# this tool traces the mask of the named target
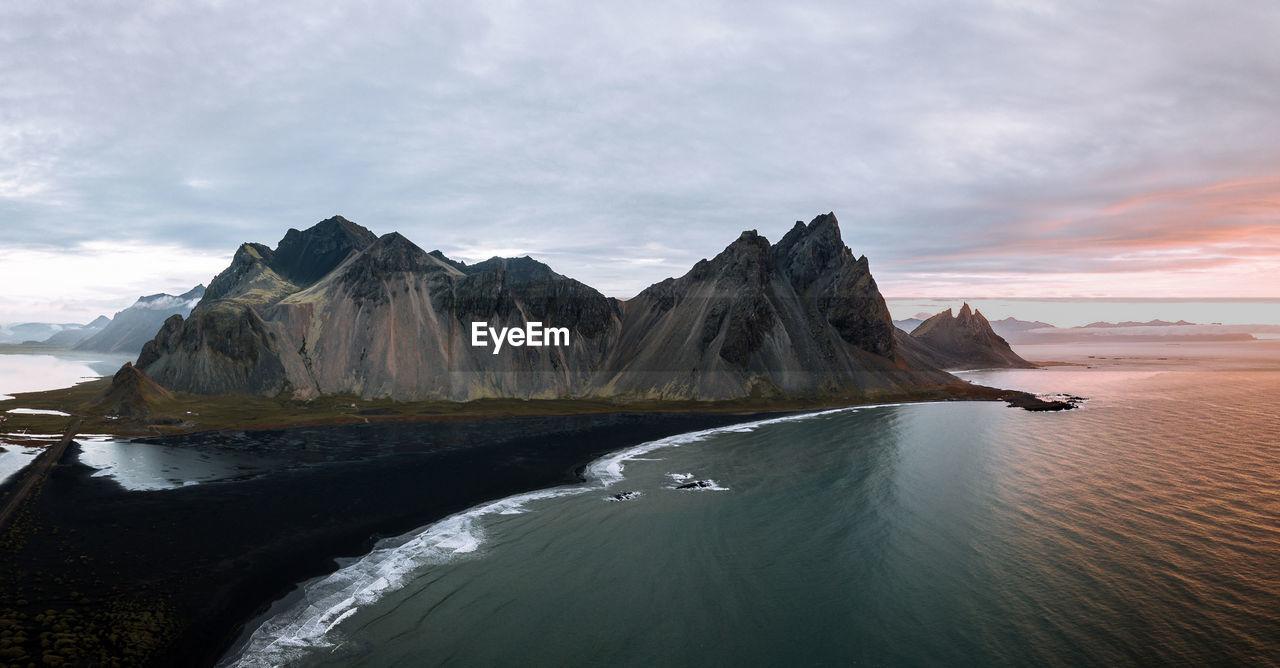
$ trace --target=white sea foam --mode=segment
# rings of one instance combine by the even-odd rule
[[[722,486],[713,479],[696,480],[696,485],[692,486],[681,486],[680,481],[676,481],[670,488],[681,491],[729,491],[730,488]]]
[[[294,661],[317,649],[337,647],[342,641],[337,626],[358,610],[403,587],[424,566],[449,562],[477,552],[485,537],[478,520],[486,516],[526,512],[528,503],[539,500],[602,491],[624,479],[623,470],[627,462],[643,460],[643,456],[661,449],[699,442],[717,434],[751,432],[763,426],[868,408],[868,406],[843,408],[786,416],[680,434],[645,443],[594,461],[585,470],[586,483],[520,494],[473,508],[404,535],[380,541],[370,553],[331,574],[304,585],[303,601],[267,620],[254,631],[238,655],[218,664],[225,666],[276,666]],[[715,485],[710,490],[728,489]]]
[[[304,586],[304,600],[292,608],[268,620],[253,633],[241,655],[226,665],[243,666],[275,666],[295,660],[314,648],[335,648],[340,641],[331,634],[337,625],[367,605],[404,586],[418,569],[426,565],[446,563],[477,551],[483,541],[483,531],[476,521],[487,515],[523,513],[528,502],[585,492],[585,488],[575,486],[554,488],[514,496],[473,508],[446,518],[414,533],[380,541],[370,553],[328,576]]]

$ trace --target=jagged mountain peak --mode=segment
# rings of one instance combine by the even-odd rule
[[[320,221],[303,232],[331,235],[338,234],[343,234],[355,239],[367,239],[371,237],[376,237],[369,229],[351,221],[340,215],[336,215]]]
[[[464,262],[455,260],[446,256],[443,252],[437,249],[428,252],[428,255],[445,264],[463,273],[468,273],[469,271],[468,265]]]
[[[204,284],[199,284],[190,290],[178,296],[179,299],[188,300],[196,299],[197,300],[203,297],[207,289]]]
[[[252,242],[245,242],[240,245],[233,257],[232,264],[239,263],[248,264],[254,262],[265,262],[269,263],[274,260],[274,251],[269,247],[263,244]]]
[[[415,399],[502,396],[609,396],[720,399],[767,393],[852,397],[916,386],[942,386],[956,381],[911,352],[898,354],[890,315],[864,262],[855,261],[843,242],[835,216],[827,213],[793,227],[776,246],[755,230],[745,230],[711,259],[700,261],[682,277],[655,284],[627,303],[608,298],[591,287],[558,274],[533,257],[493,258],[471,265],[451,260],[439,251],[426,252],[398,233],[377,236],[343,219],[329,219],[305,231],[291,230],[275,251],[246,245],[241,256],[257,272],[244,275],[237,294],[167,323],[138,361],[163,387],[204,393],[243,392],[271,396],[285,391],[301,398],[336,392]],[[471,327],[478,321],[511,328],[535,321],[572,332],[565,345],[527,346],[498,354],[496,345],[477,347]],[[290,279],[324,264],[334,267],[312,282]]]
[[[252,283],[261,279],[274,283],[285,283],[272,267],[275,257],[274,251],[263,244],[247,242],[240,245],[235,253],[229,266],[212,279],[207,289],[202,294],[203,302],[209,302],[237,295],[248,289]],[[289,290],[292,286],[285,286],[285,291]]]
[[[714,280],[723,288],[746,288],[752,285],[762,285],[767,282],[773,269],[770,261],[771,243],[755,230],[745,230],[721,252],[709,260],[701,260],[679,280],[683,282],[692,281]]]
[[[474,275],[489,272],[504,272],[507,280],[511,282],[518,283],[544,279],[565,278],[557,273],[548,265],[526,255],[519,257],[511,258],[493,257],[465,268],[465,274]]]
[[[274,270],[285,278],[300,284],[314,283],[339,265],[353,253],[362,251],[378,241],[378,237],[368,229],[338,215],[319,222],[306,230],[289,229],[276,247],[271,265]]]
[[[1005,339],[999,336],[981,313],[964,303],[956,316],[949,308],[927,319],[911,332],[911,338],[924,344],[931,359],[937,364],[945,368],[970,368],[993,367],[1016,368],[1034,366],[1016,354]]]
[[[373,243],[368,246],[367,251],[371,253],[402,252],[411,252],[415,254],[427,254],[422,249],[398,232],[393,231],[385,234],[377,238]]]
[[[407,238],[397,232],[391,232],[379,237],[353,260],[344,271],[344,277],[349,280],[372,277],[379,278],[389,272],[402,272],[425,271],[431,269],[444,269],[443,265]]]
[[[773,252],[775,265],[792,283],[796,290],[802,292],[820,276],[833,270],[842,263],[852,259],[852,254],[842,240],[838,222],[833,213],[818,215],[807,226],[799,221],[775,246]]]

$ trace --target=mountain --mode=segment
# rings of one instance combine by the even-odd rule
[[[74,323],[50,323],[28,322],[0,326],[0,343],[39,343],[62,332],[73,332],[81,330],[85,325]]]
[[[1013,317],[1007,317],[1003,319],[989,322],[994,332],[1011,344],[1035,342],[1041,330],[1055,329],[1054,325],[1040,321],[1029,321],[1019,320]]]
[[[156,404],[172,398],[172,393],[160,386],[131,364],[126,362],[116,373],[109,388],[99,401],[98,409],[108,415],[138,419],[146,419],[152,415]]]
[[[939,313],[924,322],[909,335],[911,339],[921,344],[925,356],[939,367],[951,369],[998,368],[1037,368],[1017,355],[1006,341],[993,331],[991,325],[980,312],[972,310],[966,302],[957,315],[953,316],[951,308]]]
[[[290,230],[274,250],[260,244],[243,244],[188,317],[171,316],[138,358],[137,366],[166,389],[205,394],[237,393],[304,398],[343,393],[400,400],[599,397],[718,400],[752,396],[867,397],[957,386],[958,380],[938,369],[894,326],[864,257],[855,258],[843,242],[833,213],[796,225],[776,244],[749,230],[712,259],[699,261],[684,277],[666,279],[624,302],[609,297],[530,258],[494,258],[471,266],[422,249],[395,232],[379,237],[339,216],[302,231]],[[567,330],[568,346],[494,348],[473,345],[473,322],[498,330],[536,323]]]
[[[189,291],[177,296],[161,293],[141,297],[131,306],[119,312],[99,331],[75,344],[73,349],[89,351],[133,354],[141,350],[144,344],[153,338],[168,317],[175,315],[186,315],[205,294],[205,286],[198,285]]]
[[[921,324],[925,320],[933,315],[925,312],[920,312],[910,318],[899,320],[893,320],[894,325],[903,331],[909,333]]]
[[[105,316],[100,316],[91,322],[76,328],[63,330],[51,336],[43,341],[44,344],[57,347],[69,348],[94,335],[101,331],[110,324],[111,320]]]
[[[1018,343],[1040,344],[1120,342],[1126,343],[1149,342],[1171,343],[1176,342],[1245,342],[1255,340],[1254,333],[1269,338],[1280,332],[1280,326],[1270,325],[1208,325],[1190,324],[1181,326],[1163,325],[1150,325],[1144,323],[1136,325],[1093,327],[1086,326],[1078,327],[1028,330]]]
[[[774,246],[754,230],[745,232],[714,259],[700,261],[685,276],[660,282],[623,304],[622,332],[599,386],[605,394],[722,399],[758,394],[796,396],[844,395],[865,396],[951,382],[912,352],[899,350],[891,319],[864,257],[855,258],[842,240],[836,216],[826,213],[806,225],[799,222]]]
[[[1173,322],[1156,319],[1146,322],[1128,321],[1124,321],[1116,323],[1106,322],[1095,322],[1082,326],[1085,328],[1116,328],[1139,327],[1158,327],[1181,326],[1192,326],[1196,324],[1183,320]]]
[[[51,347],[69,347],[101,330],[110,320],[104,316],[100,316],[88,324],[63,323],[59,324],[49,323],[23,323],[0,327],[0,343],[13,343],[38,344]]]

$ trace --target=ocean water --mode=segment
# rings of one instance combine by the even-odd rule
[[[1103,350],[1061,345],[1020,351],[1030,358],[1079,364],[1040,370],[971,372],[970,380],[1040,392],[1066,392],[1090,397],[1080,410],[1040,415],[989,403],[942,403],[865,407],[710,430],[650,443],[590,464],[587,482],[495,501],[391,540],[281,601],[223,662],[228,665],[353,665],[357,666],[618,664],[623,665],[1079,665],[1220,664],[1280,665],[1280,343],[1225,345],[1113,344]],[[692,480],[709,481],[706,489],[675,489]]]

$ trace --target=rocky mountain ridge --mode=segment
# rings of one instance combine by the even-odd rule
[[[969,303],[965,303],[955,316],[949,308],[924,321],[910,333],[910,338],[921,346],[921,353],[937,366],[947,369],[1007,368],[1036,368],[1036,366],[1022,358],[1014,352],[1008,342],[994,331],[990,322],[978,311],[970,309]]]
[[[165,388],[191,393],[310,397],[343,393],[400,400],[593,397],[719,400],[753,396],[867,397],[951,386],[961,382],[938,369],[895,329],[864,257],[855,258],[842,239],[836,216],[825,213],[806,225],[800,221],[776,244],[749,230],[713,258],[700,261],[685,275],[660,281],[626,302],[611,298],[530,258],[496,258],[469,265],[420,248],[397,232],[378,236],[341,217],[330,218],[306,230],[290,230],[274,250],[261,244],[243,244],[188,318],[171,317],[143,350],[136,366]],[[517,328],[533,321],[569,330],[568,346],[504,348],[500,354],[470,345],[470,323]]]

